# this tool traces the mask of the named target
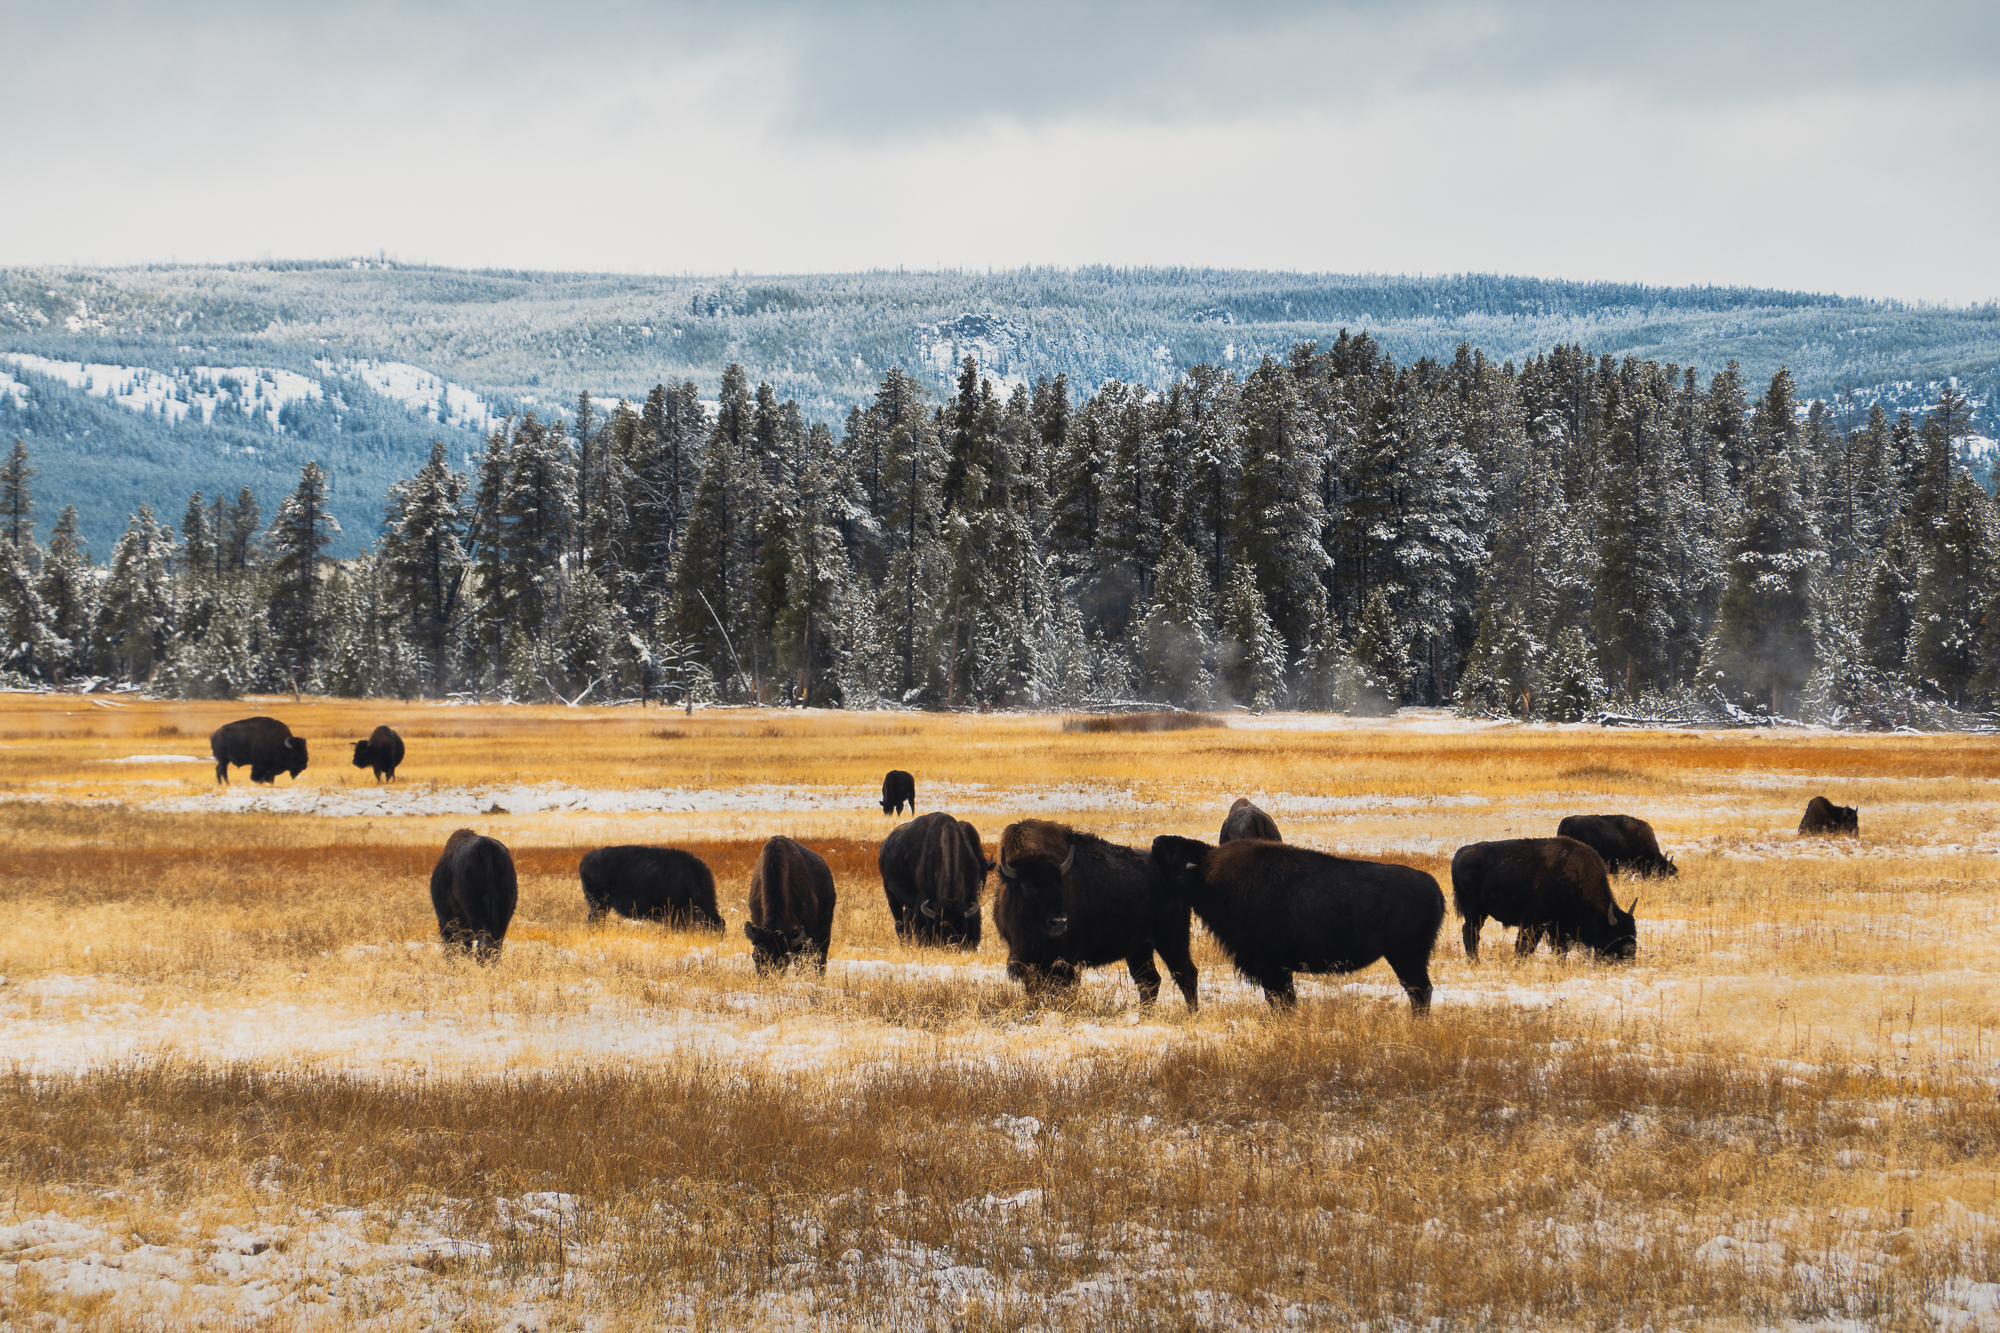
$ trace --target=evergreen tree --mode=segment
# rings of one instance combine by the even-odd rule
[[[15,438],[6,464],[0,467],[0,531],[26,562],[33,539],[34,507],[31,490],[31,480],[38,470],[30,464],[30,454],[21,439]]]
[[[96,637],[102,647],[106,672],[133,681],[150,681],[158,667],[164,664],[174,637],[172,564],[174,549],[173,531],[158,524],[150,507],[142,504],[115,546],[104,583]]]
[[[1954,481],[1945,513],[1937,523],[1928,546],[1918,586],[1910,658],[1916,676],[1954,707],[1963,707],[1980,670],[1985,603],[1994,572],[1996,552],[1988,495],[1963,471]]]
[[[267,612],[278,660],[296,690],[311,685],[325,625],[317,603],[322,573],[320,566],[325,549],[341,529],[328,508],[328,477],[315,461],[303,467],[299,484],[281,505],[266,536],[270,551],[270,591]]]
[[[1799,491],[1790,457],[1778,452],[1757,466],[1746,497],[1746,510],[1731,536],[1727,583],[1720,606],[1713,647],[1714,670],[1733,692],[1768,706],[1773,715],[1783,715],[1787,704],[1812,673],[1816,659],[1812,628],[1814,578],[1823,559],[1820,538]]]
[[[1152,597],[1138,624],[1134,663],[1141,687],[1156,699],[1175,704],[1207,703],[1215,694],[1213,627],[1209,609],[1214,598],[1199,556],[1174,537],[1167,538]]]
[[[1322,576],[1332,564],[1320,540],[1326,524],[1322,505],[1320,455],[1314,444],[1312,423],[1294,375],[1267,356],[1244,383],[1241,399],[1241,473],[1231,538],[1231,562],[1254,570],[1252,586],[1267,589],[1271,620],[1287,643],[1304,647],[1316,607],[1323,597]]]
[[[1218,682],[1223,695],[1260,713],[1277,706],[1284,694],[1287,656],[1284,642],[1267,611],[1250,563],[1237,564],[1224,593],[1217,633]],[[1301,633],[1302,640],[1312,627],[1308,625]]]
[[[457,645],[465,625],[466,582],[473,566],[467,535],[466,477],[450,468],[447,451],[441,442],[433,442],[427,463],[412,479],[394,484],[389,491],[381,558],[381,574],[389,603],[408,617],[405,632],[418,653],[422,678],[417,688],[436,696],[445,693],[452,678]]]
[[[67,645],[60,660],[52,665],[51,678],[59,683],[68,672],[90,664],[92,629],[97,617],[98,586],[80,535],[78,515],[73,505],[66,505],[56,523],[35,587],[47,613],[52,631]]]
[[[1901,671],[1907,662],[1923,566],[1924,544],[1913,521],[1901,517],[1891,523],[1870,571],[1859,635],[1868,665],[1881,674]]]

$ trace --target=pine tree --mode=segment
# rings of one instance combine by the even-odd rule
[[[1580,627],[1568,626],[1558,632],[1551,646],[1543,673],[1543,685],[1538,706],[1547,717],[1558,722],[1581,722],[1598,704],[1604,691],[1593,662],[1590,648]]]
[[[1957,474],[1945,512],[1936,525],[1928,545],[1917,592],[1910,662],[1917,677],[1954,707],[1966,706],[1968,692],[1980,673],[1985,603],[1995,568],[1995,535],[1992,529],[1989,496],[1966,472]]]
[[[1312,424],[1295,375],[1267,356],[1244,383],[1241,399],[1241,475],[1231,535],[1231,564],[1251,566],[1255,585],[1267,589],[1271,620],[1287,643],[1304,647],[1316,606],[1323,598],[1322,576],[1332,564],[1319,539],[1326,527],[1321,490],[1320,456],[1312,437]]]
[[[71,645],[55,631],[53,615],[42,597],[28,563],[28,551],[11,540],[0,542],[0,636],[0,668],[30,680],[53,680],[68,657]]]
[[[31,480],[38,470],[30,464],[30,454],[21,439],[15,438],[7,463],[0,468],[0,530],[9,544],[27,561],[33,539],[34,507],[31,490]]]
[[[1868,665],[1881,674],[1900,672],[1907,663],[1924,557],[1924,544],[1913,521],[1901,517],[1892,522],[1870,570],[1859,634]]]
[[[326,625],[317,603],[322,574],[321,562],[325,549],[341,531],[330,511],[327,476],[315,461],[303,467],[299,484],[281,505],[266,536],[270,551],[270,591],[267,611],[277,658],[295,690],[311,686]]]
[[[413,478],[390,486],[380,564],[388,598],[407,615],[407,634],[420,655],[422,676],[418,689],[440,696],[449,688],[460,638],[465,626],[465,591],[472,564],[467,538],[466,477],[450,468],[446,447],[434,441],[427,463]]]
[[[1746,511],[1732,534],[1727,583],[1720,607],[1714,640],[1713,667],[1732,691],[1768,706],[1773,715],[1783,715],[1787,703],[1811,674],[1816,661],[1812,627],[1814,579],[1823,560],[1820,538],[1799,491],[1790,458],[1779,452],[1757,466],[1746,496]]]
[[[51,630],[67,644],[61,660],[53,665],[50,677],[59,683],[71,670],[88,668],[92,658],[92,629],[97,617],[98,580],[94,577],[80,534],[80,521],[74,505],[66,505],[55,525],[35,588],[47,610]]]
[[[174,636],[172,563],[174,554],[173,531],[158,524],[150,507],[142,504],[115,546],[104,583],[96,637],[105,655],[104,665],[108,673],[133,681],[150,681],[157,669],[165,663]]]
[[[1268,613],[1250,563],[1237,564],[1224,593],[1217,633],[1218,682],[1223,695],[1260,713],[1278,705],[1284,694],[1287,659],[1285,644]],[[1302,640],[1310,630],[1310,624],[1301,630]]]
[[[1357,621],[1353,653],[1354,660],[1365,673],[1365,692],[1356,701],[1356,709],[1370,713],[1393,712],[1406,700],[1414,671],[1409,659],[1408,642],[1384,588],[1378,587],[1371,591]]]
[[[1215,693],[1213,628],[1209,610],[1214,598],[1199,556],[1171,536],[1164,547],[1151,601],[1138,623],[1134,660],[1141,687],[1155,698],[1173,704],[1208,703]]]

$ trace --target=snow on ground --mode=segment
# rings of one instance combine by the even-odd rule
[[[323,390],[315,380],[292,371],[266,367],[222,367],[196,366],[165,373],[151,368],[112,364],[57,361],[25,353],[4,353],[0,358],[24,371],[53,378],[137,412],[159,413],[176,422],[196,411],[204,421],[212,420],[216,412],[230,407],[247,417],[258,418],[275,433],[283,430],[278,416],[289,403],[320,399]]]
[[[342,359],[338,361],[323,359],[313,363],[324,374],[359,380],[379,395],[394,400],[415,411],[423,412],[433,421],[476,431],[482,435],[490,431],[496,420],[488,403],[476,393],[408,363]]]
[[[206,765],[213,762],[212,758],[171,754],[140,754],[115,759],[92,761],[97,762],[123,765],[165,763],[196,763]]]

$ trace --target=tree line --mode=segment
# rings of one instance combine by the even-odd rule
[[[312,463],[267,526],[252,495],[189,497],[178,532],[141,505],[102,566],[93,564],[66,509],[43,546],[35,539],[34,467],[19,440],[0,478],[0,600],[8,675],[29,684],[96,675],[198,697],[287,688],[351,695],[755,701],[823,706],[1078,707],[1127,702],[1350,710],[1452,702],[1465,711],[1574,720],[1593,711],[1690,708],[1921,724],[1984,708],[2000,688],[2000,616],[1991,616],[2000,548],[1993,500],[1959,465],[1974,405],[1950,382],[1918,417],[1851,399],[1800,404],[1788,369],[1758,388],[1733,363],[1704,380],[1695,369],[1559,345],[1516,366],[1461,345],[1452,359],[1395,364],[1368,336],[1343,333],[1247,371],[1197,364],[1160,393],[1114,380],[1079,396],[1061,374],[1003,392],[967,357],[953,393],[939,398],[894,368],[835,432],[731,364],[712,410],[689,380],[604,409],[585,393],[565,419],[511,418],[461,471],[440,442],[418,473],[390,487],[378,540],[357,559],[331,561],[326,474]]]

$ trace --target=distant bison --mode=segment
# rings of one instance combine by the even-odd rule
[[[1629,908],[1620,909],[1611,895],[1605,864],[1596,851],[1576,839],[1560,837],[1482,842],[1460,848],[1452,862],[1453,898],[1458,915],[1464,919],[1463,938],[1467,955],[1476,961],[1480,930],[1488,916],[1506,926],[1517,926],[1516,953],[1531,954],[1546,933],[1561,954],[1577,943],[1610,958],[1629,959],[1636,953],[1636,897]]]
[[[511,856],[504,844],[464,827],[452,833],[434,868],[431,881],[431,896],[446,953],[470,953],[474,960],[484,964],[497,958],[518,900],[517,876]]]
[[[279,773],[289,773],[294,779],[309,766],[306,739],[292,735],[287,725],[277,719],[261,716],[233,721],[215,730],[210,737],[211,751],[216,761],[217,781],[227,785],[227,767],[248,765],[253,783],[271,783]]]
[[[1271,1005],[1295,1005],[1294,973],[1349,973],[1386,958],[1418,1014],[1427,1011],[1433,991],[1427,967],[1445,912],[1443,892],[1433,876],[1406,866],[1347,859],[1267,840],[1241,839],[1215,847],[1190,839],[1163,835],[1152,842],[1152,858],[1233,960],[1239,972],[1262,987]]]
[[[895,828],[882,843],[877,857],[888,904],[898,935],[909,943],[976,949],[981,939],[980,893],[993,863],[985,856],[978,831],[971,823],[934,811]]]
[[[581,858],[579,872],[591,924],[599,923],[612,910],[625,917],[652,920],[674,927],[721,931],[725,925],[718,910],[714,877],[704,861],[680,849],[631,845],[621,845],[597,849]]]
[[[377,779],[394,779],[396,769],[404,758],[405,748],[401,737],[387,725],[375,727],[368,740],[354,742],[353,766],[357,768],[372,768]]]
[[[904,770],[891,770],[885,776],[883,783],[881,805],[884,814],[899,814],[906,803],[913,814],[916,810],[914,777]]]
[[[1558,836],[1576,839],[1595,850],[1605,862],[1607,872],[1615,874],[1628,870],[1639,875],[1671,877],[1678,875],[1677,866],[1661,853],[1653,828],[1647,821],[1628,815],[1565,816],[1557,831]]]
[[[1189,1009],[1197,1008],[1197,970],[1190,954],[1190,907],[1168,884],[1148,855],[1048,821],[1030,820],[1008,825],[1001,834],[997,867],[1001,878],[994,905],[994,924],[1009,948],[1008,974],[1022,982],[1031,997],[1075,986],[1079,969],[1123,960],[1138,989],[1142,1005],[1153,1005],[1161,985],[1153,954],[1164,960]]]
[[[1271,817],[1244,797],[1238,797],[1232,805],[1221,828],[1218,841],[1225,844],[1236,840],[1251,839],[1282,841],[1280,831]]]
[[[1858,835],[1858,807],[1833,806],[1824,796],[1815,796],[1808,804],[1797,831],[1801,835],[1813,834]]]
[[[802,956],[823,974],[827,960],[836,895],[830,868],[822,857],[786,836],[769,838],[761,852],[749,886],[749,919],[743,928],[753,947],[753,958],[759,974],[784,970],[795,956]]]

